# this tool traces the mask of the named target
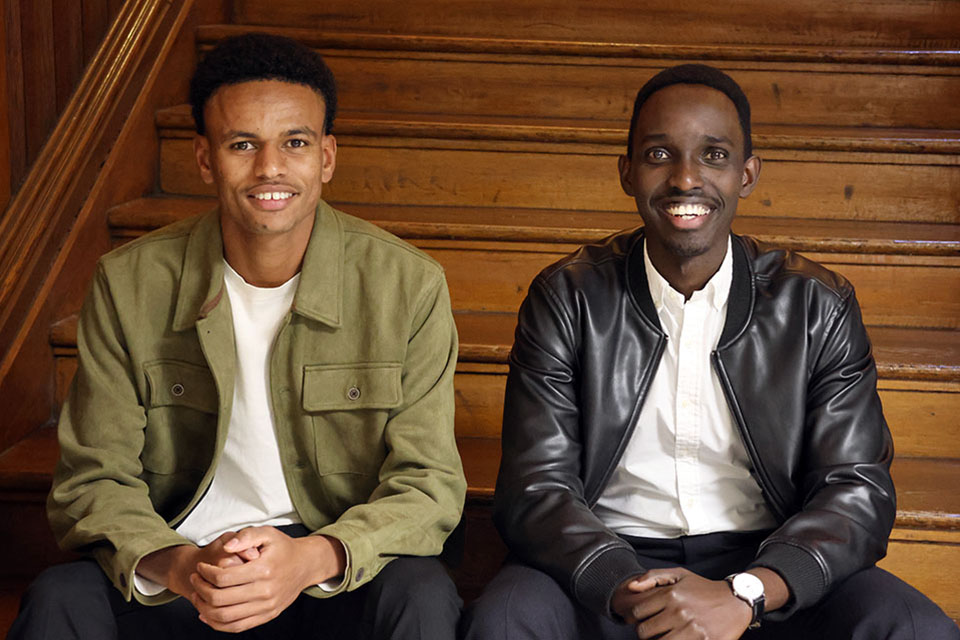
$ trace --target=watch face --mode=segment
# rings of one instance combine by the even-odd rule
[[[733,577],[733,587],[737,595],[753,601],[764,595],[764,590],[762,581],[754,575],[746,573],[741,573]]]

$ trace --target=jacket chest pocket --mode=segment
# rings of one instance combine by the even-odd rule
[[[218,396],[215,382],[209,369],[205,366],[173,360],[158,360],[144,364],[144,370],[149,386],[149,398],[144,446],[140,461],[146,471],[158,474],[169,474],[184,470],[204,471],[211,463],[215,446],[218,411]]]
[[[317,470],[321,475],[343,473],[377,476],[386,453],[384,430],[391,411],[402,404],[401,365],[394,363],[354,363],[343,365],[308,365],[304,367],[302,406],[312,419]]]

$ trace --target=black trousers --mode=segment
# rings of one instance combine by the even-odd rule
[[[960,629],[931,601],[915,589],[887,572],[874,567],[851,576],[815,606],[795,612],[787,621],[777,622],[765,620],[760,629],[747,631],[742,638],[748,640],[960,640]],[[461,637],[468,640],[635,640],[637,636],[633,627],[590,612],[571,599],[567,591],[545,573],[509,559],[498,574],[466,612],[461,622]],[[766,537],[766,532],[741,534],[721,533],[667,540],[624,537],[635,547],[642,565],[649,568],[684,567],[709,579],[718,579],[744,569],[755,556],[758,544]]]
[[[302,595],[275,619],[241,634],[220,633],[200,622],[193,606],[183,598],[158,606],[145,606],[135,602],[126,602],[94,561],[85,560],[52,567],[41,574],[24,595],[19,615],[7,636],[8,640],[111,640],[115,639],[160,640],[240,638],[351,640],[453,640],[462,603],[443,565],[435,558],[404,557],[392,561],[369,583],[356,590],[321,599]]]

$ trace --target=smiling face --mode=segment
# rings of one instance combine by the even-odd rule
[[[738,198],[747,196],[754,188],[760,169],[760,160],[755,156],[743,158],[743,136],[735,106],[724,93],[704,85],[676,84],[664,88],[651,95],[639,111],[630,157],[620,156],[620,177],[623,190],[635,199],[638,210],[645,223],[645,233],[651,258],[662,274],[666,268],[696,259],[717,269],[725,254],[727,241]]]
[[[221,225],[225,247],[235,242],[250,245],[265,237],[288,236],[292,242],[291,249],[304,250],[312,229],[315,209],[321,196],[322,185],[332,178],[335,166],[336,142],[333,136],[324,134],[325,105],[322,97],[307,86],[275,80],[261,80],[223,86],[214,93],[205,105],[206,135],[195,138],[195,153],[203,182],[216,185],[220,203]]]

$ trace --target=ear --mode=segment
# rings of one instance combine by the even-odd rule
[[[754,155],[746,160],[743,169],[742,182],[739,194],[739,198],[745,198],[750,195],[756,186],[761,169],[762,161],[758,156]]]
[[[620,183],[623,190],[628,196],[635,197],[635,191],[631,172],[632,164],[631,159],[625,155],[620,155],[618,159],[618,164]]]
[[[323,185],[327,183],[333,178],[336,163],[337,144],[335,136],[331,134],[325,134],[322,138],[321,143],[322,163],[323,161],[321,176]]]
[[[194,151],[196,160],[202,180],[207,184],[214,184],[214,176],[212,171],[210,145],[209,141],[206,136],[196,135],[194,138]]]

